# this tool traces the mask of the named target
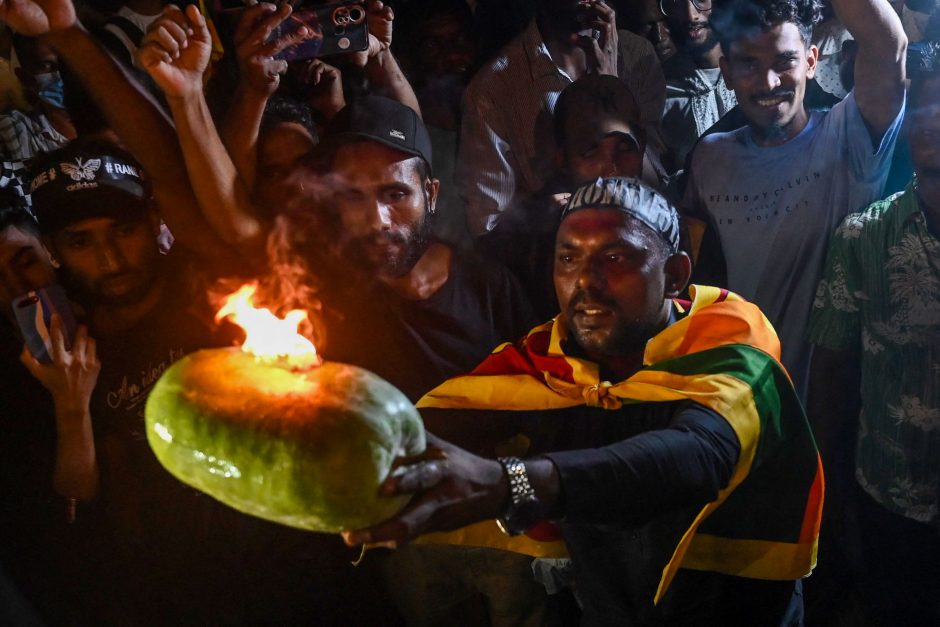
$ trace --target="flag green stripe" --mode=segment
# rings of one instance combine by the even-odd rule
[[[650,368],[681,375],[724,374],[737,378],[751,387],[761,421],[760,437],[755,458],[748,477],[700,527],[700,532],[723,535],[732,528],[737,538],[794,542],[798,541],[808,496],[817,471],[816,446],[804,412],[789,380],[781,366],[764,352],[746,345],[728,345],[662,362]],[[753,503],[773,499],[773,508],[779,514],[770,520],[758,516],[767,508],[754,508]]]

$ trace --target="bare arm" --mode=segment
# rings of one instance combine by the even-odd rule
[[[420,106],[412,87],[402,71],[390,48],[392,42],[394,14],[393,9],[379,0],[370,0],[368,8],[369,50],[355,54],[357,64],[364,68],[364,72],[372,87],[382,94],[411,108],[421,117]]]
[[[899,112],[903,102],[905,85],[905,57],[908,42],[899,18],[887,0],[831,0],[838,17],[852,35],[859,46],[855,66],[855,97],[864,120],[876,146]]]
[[[200,213],[184,167],[172,124],[152,99],[96,41],[76,21],[71,27],[50,33],[46,38],[48,42],[80,77],[82,82],[104,114],[108,122],[122,139],[130,151],[141,163],[153,181],[154,197],[160,212],[179,244],[207,259],[225,259],[230,253],[207,226]]]
[[[280,8],[266,2],[247,7],[240,18],[233,37],[239,68],[239,81],[231,104],[222,123],[221,130],[223,141],[245,185],[250,189],[254,184],[257,162],[257,144],[262,117],[267,103],[280,84],[280,76],[287,68],[287,61],[274,59],[273,55],[287,45],[287,41],[268,42],[269,35],[291,14],[291,5],[285,3]]]
[[[224,144],[238,172],[247,187],[251,187],[255,181],[257,166],[257,145],[262,118],[268,100],[267,96],[247,92],[240,84],[234,93],[233,100],[221,123],[221,132]]]
[[[391,51],[386,49],[371,57],[365,67],[365,73],[372,86],[382,94],[407,106],[414,110],[420,118],[421,112],[419,102],[411,85],[405,76]]]
[[[257,217],[248,192],[218,134],[204,98],[201,81],[211,53],[211,38],[204,18],[195,6],[189,5],[185,14],[174,6],[166,7],[163,16],[153,25],[143,41],[139,53],[139,62],[165,93],[177,127],[177,132],[185,163],[197,199],[208,222],[223,241],[253,256],[262,254],[266,225]]]

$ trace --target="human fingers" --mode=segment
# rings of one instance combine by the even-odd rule
[[[82,362],[87,358],[88,342],[89,339],[87,327],[85,325],[81,325],[75,330],[75,335],[72,341],[71,354],[72,359]]]
[[[373,0],[368,7],[368,13],[377,18],[389,21],[394,20],[394,13],[392,7],[384,4],[381,0]]]
[[[61,317],[55,312],[51,317],[49,329],[50,343],[50,356],[54,363],[61,363],[66,359],[67,355],[66,344]]]
[[[180,7],[174,4],[170,4],[165,6],[160,19],[164,21],[170,20],[177,24],[184,29],[188,29],[189,27],[185,13]]]
[[[323,70],[322,62],[317,59],[304,69],[305,82],[310,85],[317,85],[320,81]]]
[[[255,1],[255,3],[243,10],[242,14],[237,23],[233,36],[233,42],[238,45],[245,41],[260,19],[265,15],[276,11],[277,7],[273,4],[265,2],[260,4]]]
[[[288,69],[288,61],[284,59],[270,59],[265,62],[268,73],[269,76],[280,75],[285,73]]]
[[[32,376],[41,381],[44,370],[44,365],[37,360],[27,346],[24,344],[23,348],[20,355],[20,361],[25,366]]]
[[[171,19],[167,19],[162,22],[161,27],[175,42],[179,50],[186,48],[189,43],[189,39],[192,34],[192,30],[187,24],[183,25]]]
[[[363,544],[386,543],[390,542],[397,546],[417,537],[426,527],[428,522],[440,506],[436,499],[432,497],[423,499],[415,499],[400,512],[393,517],[370,528],[350,531],[345,531],[341,534],[345,543],[349,546],[355,546]]]
[[[283,35],[272,41],[265,43],[256,49],[255,55],[264,56],[273,56],[279,53],[283,50],[291,46],[304,41],[308,39],[311,33],[310,29],[306,26],[302,26],[294,31]]]
[[[89,336],[86,343],[85,354],[86,365],[95,371],[100,371],[101,365],[97,355],[97,344],[95,339]]]
[[[589,7],[592,12],[602,20],[608,24],[616,24],[616,14],[614,9],[601,0],[593,3]]]
[[[192,38],[204,43],[211,41],[211,36],[209,32],[207,22],[205,17],[199,9],[198,5],[193,4],[186,6],[186,16],[189,25]]]
[[[158,46],[163,51],[173,59],[178,58],[181,47],[180,44],[170,33],[165,25],[162,23],[150,31],[151,37],[150,44]]]
[[[267,41],[273,31],[291,16],[293,7],[289,4],[285,3],[275,9],[275,11],[264,14],[258,21],[246,39],[246,43],[255,46],[261,46]]]
[[[383,496],[394,496],[424,492],[432,488],[443,480],[447,474],[444,462],[440,461],[425,461],[409,466],[404,472],[388,478],[380,487],[379,494]]]
[[[326,63],[319,59],[316,59],[310,68],[309,83],[315,85],[330,83],[335,81],[341,78],[341,74],[338,68]]]
[[[172,55],[168,52],[158,43],[152,40],[144,41],[138,50],[137,55],[139,65],[144,68],[151,68],[159,63],[164,63],[171,64],[173,60]]]

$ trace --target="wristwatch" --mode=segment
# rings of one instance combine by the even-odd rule
[[[515,457],[501,457],[496,460],[501,464],[509,479],[510,495],[510,501],[504,516],[496,521],[501,531],[510,536],[519,535],[536,524],[542,517],[542,503],[537,497],[529,481],[525,465],[521,460]]]

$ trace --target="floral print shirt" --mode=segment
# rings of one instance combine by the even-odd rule
[[[869,206],[866,210],[847,216],[833,236],[824,275],[815,298],[809,333],[814,344],[837,350],[859,347],[861,356],[862,378],[861,389],[862,407],[856,453],[856,477],[862,487],[885,508],[917,521],[940,527],[938,504],[940,497],[940,242],[930,232],[916,196],[916,178],[904,191]]]

